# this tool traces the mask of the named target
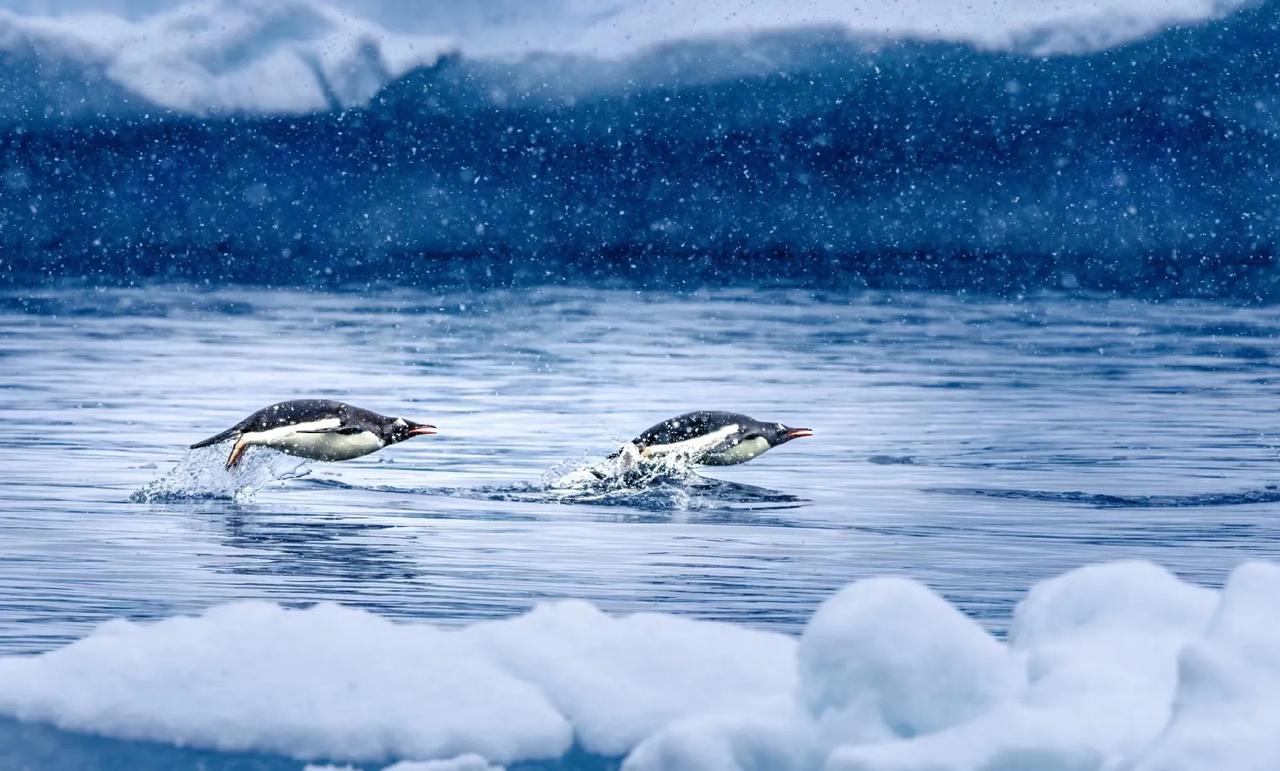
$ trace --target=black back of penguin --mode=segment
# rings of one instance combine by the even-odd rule
[[[354,431],[364,430],[389,440],[388,432],[393,423],[391,419],[374,412],[338,401],[325,399],[299,399],[277,403],[254,412],[227,430],[193,444],[190,448],[195,449],[215,444],[247,434],[261,433],[288,426],[293,426],[335,419],[347,430]]]
[[[257,432],[288,425],[294,425],[322,420],[335,417],[341,419],[343,425],[353,426],[379,433],[387,418],[371,411],[334,400],[322,399],[297,399],[273,404],[250,415],[234,427],[241,432]]]
[[[735,424],[742,430],[757,423],[754,419],[742,414],[722,411],[695,411],[671,418],[655,425],[641,433],[633,442],[640,449],[647,447],[673,444],[709,434]]]

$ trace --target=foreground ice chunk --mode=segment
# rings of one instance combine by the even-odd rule
[[[546,604],[516,618],[447,631],[430,625],[394,623],[367,612],[328,605],[293,611],[264,603],[238,603],[152,624],[112,622],[64,649],[37,656],[0,658],[0,715],[101,735],[231,751],[257,751],[373,769],[474,771],[525,760],[553,760],[547,768],[599,767],[622,757],[625,771],[684,769],[715,771],[1176,771],[1272,768],[1280,748],[1280,566],[1254,563],[1237,569],[1222,592],[1192,586],[1148,563],[1123,562],[1082,568],[1039,584],[1017,609],[1008,642],[998,641],[930,590],[906,579],[869,579],[845,588],[821,606],[799,640],[734,625],[656,614],[615,617],[577,600]],[[0,746],[0,757],[25,762],[21,747]]]
[[[1040,711],[1050,722],[1059,722],[1061,727],[1045,729],[1094,752],[1127,755],[1153,737],[1169,719],[1169,705],[1177,682],[1176,661],[1179,652],[1188,642],[1203,633],[1218,599],[1214,591],[1180,582],[1174,575],[1149,563],[1119,562],[1082,568],[1037,585],[1017,610],[1010,640],[1014,650],[1025,654],[1029,686],[1019,699],[1027,708]]]
[[[307,759],[442,758],[473,751],[495,760],[556,757],[570,748],[572,727],[537,688],[508,674],[453,634],[429,626],[398,624],[363,611],[327,604],[299,612],[256,601],[215,607],[199,618],[175,618],[152,624],[112,621],[84,640],[40,657],[0,659],[0,712],[85,732],[234,751],[261,750]]]
[[[1137,765],[1138,771],[1181,771],[1280,768],[1280,566],[1253,562],[1236,569],[1226,587],[1206,635],[1185,648],[1178,659],[1178,685],[1171,719],[1165,732]]]
[[[923,585],[906,579],[885,578],[861,581],[846,588],[821,606],[805,630],[800,646],[801,690],[805,705],[833,736],[846,740],[864,741],[917,736],[973,719],[1011,695],[1021,676],[1005,648],[974,622]]]
[[[1016,611],[1008,654],[1018,661],[1026,682],[973,721],[902,742],[846,744],[832,752],[828,769],[870,769],[975,771],[979,769],[1102,769],[1121,764],[1156,736],[1167,720],[1175,682],[1177,652],[1205,628],[1217,597],[1213,591],[1185,584],[1166,571],[1148,563],[1122,562],[1080,568],[1038,585]]]
[[[676,721],[637,746],[626,759],[621,771],[667,771],[671,769],[695,769],[699,771],[802,771],[819,768],[823,757],[816,726],[808,716],[796,710],[772,712],[748,713],[733,711],[692,717]]]
[[[613,618],[586,602],[568,601],[541,605],[523,617],[504,621],[478,623],[462,633],[473,649],[530,683],[535,684],[574,726],[578,742],[589,751],[606,755],[621,755],[672,720],[685,715],[734,709],[754,713],[788,707],[796,683],[794,639],[781,634],[757,631],[730,624],[647,613]]]

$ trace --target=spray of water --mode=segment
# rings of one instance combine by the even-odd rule
[[[144,503],[174,501],[218,499],[248,500],[260,490],[273,482],[301,477],[309,473],[307,461],[265,448],[251,447],[234,470],[223,469],[229,448],[224,444],[187,451],[174,467],[134,492],[130,497],[131,501]]]
[[[580,464],[566,471],[555,471],[544,480],[543,491],[549,497],[563,502],[620,504],[635,505],[646,508],[684,509],[688,507],[691,490],[698,487],[703,480],[695,471],[691,458],[674,454],[656,458],[642,457],[633,444],[627,443],[619,452],[601,461]]]

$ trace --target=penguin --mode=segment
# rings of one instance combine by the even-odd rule
[[[779,445],[794,439],[813,436],[812,429],[789,427],[781,423],[765,423],[741,414],[719,411],[695,411],[671,418],[649,428],[611,457],[633,453],[644,459],[675,455],[686,458],[696,465],[720,466],[744,463]]]
[[[436,434],[436,427],[400,418],[387,417],[368,410],[336,401],[319,399],[302,399],[277,403],[257,411],[229,429],[189,446],[195,449],[234,439],[234,444],[225,465],[226,470],[235,468],[249,445],[267,446],[285,453],[314,460],[337,461],[353,459],[416,436]]]

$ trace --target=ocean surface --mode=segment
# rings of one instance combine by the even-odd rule
[[[326,292],[157,284],[125,290],[59,286],[5,290],[0,300],[0,655],[42,652],[82,637],[104,619],[157,619],[247,597],[301,605],[327,600],[447,625],[511,615],[547,598],[584,597],[613,612],[657,610],[794,633],[831,591],[857,578],[894,573],[920,579],[999,634],[1029,584],[1081,564],[1127,558],[1152,559],[1186,579],[1214,587],[1241,560],[1280,557],[1273,397],[1280,368],[1279,309],[1206,300],[1159,302],[1064,294],[1004,298],[900,292],[826,292],[781,288],[676,292],[572,288],[442,292],[382,286]],[[577,466],[601,458],[651,424],[690,409],[725,409],[814,429],[817,436],[781,447],[744,466],[700,470],[637,488],[562,489],[553,480]],[[221,471],[224,447],[188,453],[186,447],[276,400],[319,395],[438,425],[441,432],[347,463],[308,465],[266,450],[252,451],[238,476]]]

